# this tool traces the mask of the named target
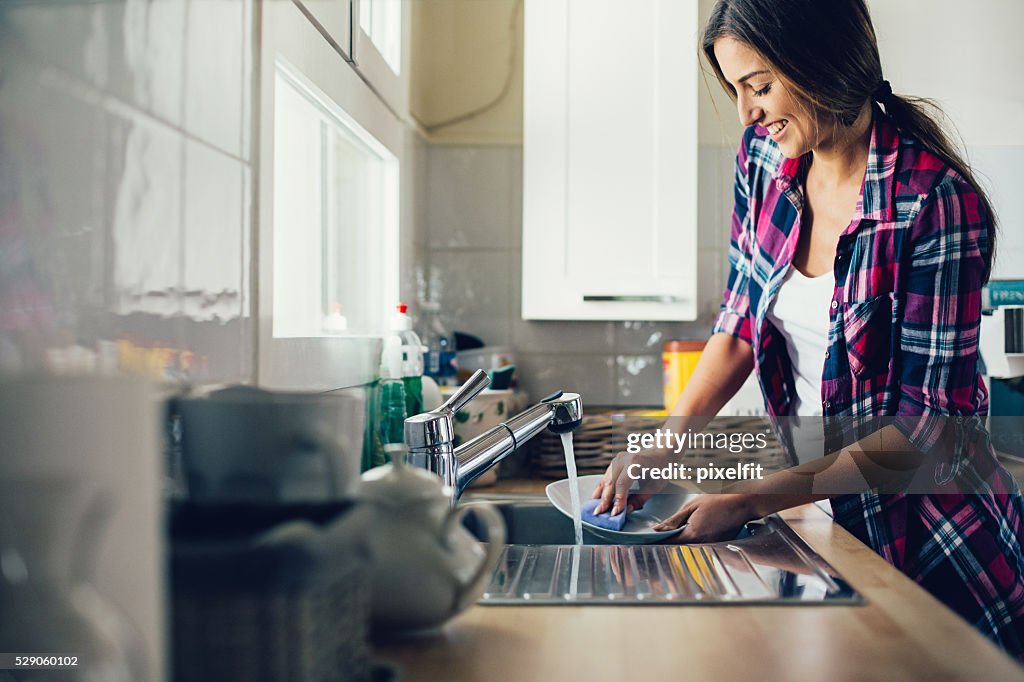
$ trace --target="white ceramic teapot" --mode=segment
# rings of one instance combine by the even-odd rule
[[[368,538],[374,557],[372,581],[372,617],[374,628],[379,631],[413,631],[435,628],[479,599],[504,546],[505,526],[501,515],[489,504],[475,504],[451,508],[441,480],[426,470],[400,465],[388,464],[363,473],[357,497],[372,510]],[[481,544],[461,525],[462,517],[475,512],[486,531],[487,544]]]

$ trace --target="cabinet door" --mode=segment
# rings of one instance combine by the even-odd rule
[[[526,0],[525,15],[523,318],[528,319],[626,320],[693,320],[697,311],[696,161],[697,157],[697,3],[677,0],[649,0],[628,4],[613,0]]]

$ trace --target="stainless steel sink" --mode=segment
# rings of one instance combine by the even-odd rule
[[[504,515],[508,532],[507,545],[480,602],[487,605],[676,604],[724,605],[729,604],[862,604],[862,597],[782,520],[774,516],[747,524],[735,539],[725,542],[697,545],[660,544],[652,545],[610,545],[584,531],[584,546],[575,546],[572,522],[540,496],[507,496],[487,499]]]

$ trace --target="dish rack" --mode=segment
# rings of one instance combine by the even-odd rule
[[[664,411],[636,409],[595,408],[584,414],[582,426],[573,433],[573,446],[578,475],[603,474],[616,455],[626,449],[628,433],[651,432],[664,426],[667,417]],[[691,448],[686,451],[683,460],[697,464],[712,461],[724,467],[741,461],[761,463],[768,472],[788,467],[788,455],[769,428],[766,447],[734,453],[710,448]],[[531,471],[535,477],[558,480],[566,477],[565,459],[560,435],[545,431],[533,440],[534,450],[530,453]],[[765,429],[769,424],[763,416],[727,416],[714,418],[705,431],[712,433],[747,433]]]

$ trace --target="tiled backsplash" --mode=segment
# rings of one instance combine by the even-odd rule
[[[251,0],[161,0],[157,2],[8,3],[0,8],[3,62],[0,74],[0,144],[3,158],[0,180],[0,279],[0,367],[11,370],[82,361],[117,366],[154,377],[208,381],[249,380],[254,376],[248,266],[250,248],[253,15]]]

